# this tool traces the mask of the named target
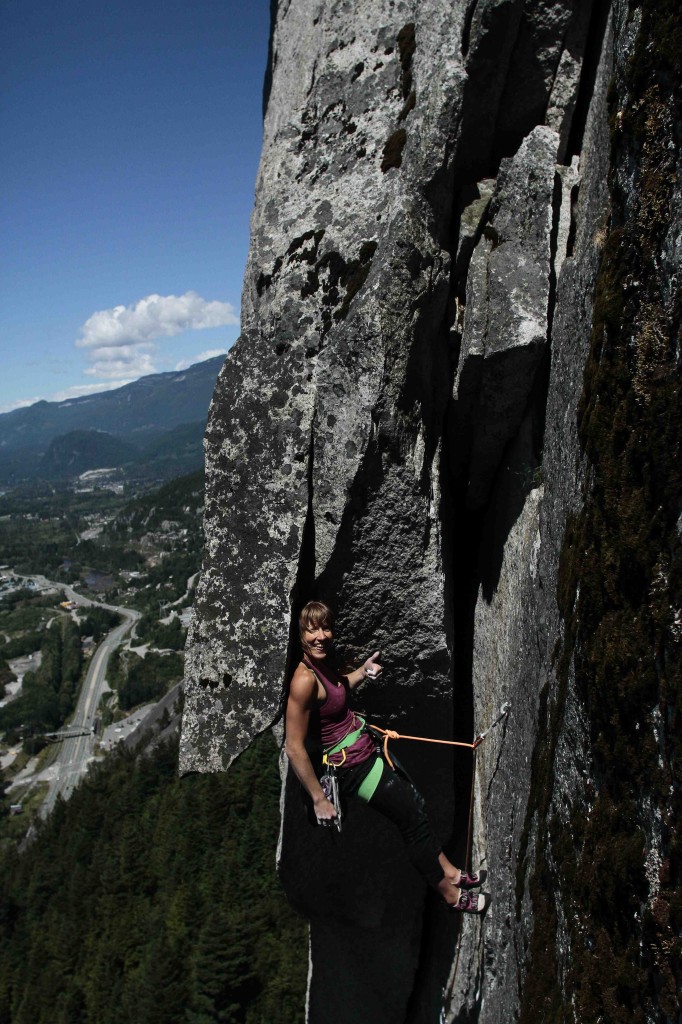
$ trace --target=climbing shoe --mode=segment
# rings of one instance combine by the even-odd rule
[[[477,914],[483,914],[489,905],[489,895],[482,893],[472,893],[462,888],[457,904],[450,904],[450,909],[454,911]]]
[[[469,889],[478,888],[484,884],[487,878],[487,870],[480,870],[476,875],[471,875],[462,869],[459,881],[453,884],[463,889]]]

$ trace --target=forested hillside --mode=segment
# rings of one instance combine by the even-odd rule
[[[276,747],[269,733],[252,746],[228,774],[177,779],[177,745],[165,743],[149,755],[135,757],[123,751],[91,773],[67,804],[61,804],[25,852],[4,851],[0,864],[0,941],[5,952],[0,969],[0,1024],[295,1024],[302,1022],[308,957],[306,929],[286,903],[274,871],[278,827],[279,781]]]
[[[225,356],[219,355],[181,371],[153,374],[113,390],[58,402],[41,401],[0,415],[0,480],[4,486],[14,486],[27,480],[65,478],[98,466],[117,466],[132,461],[130,476],[136,479],[146,475],[150,480],[164,479],[198,468],[202,463],[201,438],[213,386]],[[107,433],[113,461],[104,461],[87,453],[95,432]],[[59,438],[58,451],[43,459],[52,442]],[[86,431],[91,441],[83,448],[84,437],[77,439],[77,433]],[[74,460],[66,454],[69,448],[78,450]],[[101,436],[98,444],[107,443]]]

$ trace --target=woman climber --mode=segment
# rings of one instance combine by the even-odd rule
[[[329,606],[312,600],[301,611],[299,625],[303,656],[292,678],[286,712],[286,753],[299,780],[311,798],[318,824],[331,824],[337,813],[318,779],[305,746],[311,714],[316,708],[319,713],[321,737],[327,764],[332,766],[343,796],[360,798],[397,825],[404,839],[409,857],[426,882],[438,891],[452,910],[482,914],[490,899],[485,893],[470,891],[480,887],[486,878],[483,870],[474,876],[454,866],[447,858],[434,834],[424,808],[424,801],[413,785],[390,769],[377,751],[375,741],[362,720],[347,707],[348,693],[367,678],[375,678],[382,672],[378,651],[355,670],[342,677],[330,666],[327,656],[333,633],[333,617]]]

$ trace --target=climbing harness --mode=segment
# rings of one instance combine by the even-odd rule
[[[323,751],[323,765],[339,768],[345,763],[346,757],[346,748],[352,746],[359,738],[365,730],[366,726],[365,720],[359,715],[355,714],[354,717],[362,724],[351,731],[333,746]],[[342,755],[341,761],[337,762],[331,760],[331,757],[338,753]]]
[[[334,827],[340,833],[342,829],[342,810],[336,773],[336,769],[342,767],[346,760],[346,749],[354,744],[366,729],[366,721],[360,716],[355,714],[354,718],[362,724],[358,727],[352,730],[333,746],[323,751],[322,761],[325,771],[320,779],[320,783],[328,800],[333,806],[336,812],[336,817],[332,819],[318,819],[318,824],[328,828]],[[341,754],[341,761],[331,760],[337,754]]]
[[[328,828],[335,827],[339,833],[342,828],[342,810],[338,787],[338,781],[335,770],[346,762],[346,748],[352,746],[362,734],[366,727],[366,722],[360,715],[354,716],[362,724],[358,727],[352,730],[333,746],[323,751],[322,763],[325,768],[325,772],[319,780],[327,799],[333,806],[336,812],[336,817],[332,819],[318,819],[318,824]],[[337,754],[343,755],[338,762],[331,759]]]
[[[361,723],[360,727],[350,732],[335,745],[324,751],[322,760],[326,770],[320,781],[325,794],[336,810],[336,819],[319,819],[319,824],[329,827],[335,827],[340,833],[342,825],[342,815],[335,769],[342,767],[346,759],[346,749],[355,743],[365,729],[383,737],[383,755],[390,768],[395,771],[396,767],[389,753],[388,744],[390,740],[407,740],[459,747],[469,749],[474,753],[492,730],[509,714],[512,705],[506,701],[502,706],[498,715],[488,728],[478,735],[472,743],[403,734],[368,723],[360,716],[355,716]],[[472,783],[469,806],[469,814],[465,870],[470,868],[475,772],[476,760],[474,756],[472,774]],[[337,754],[341,754],[342,758],[338,763],[330,759]]]

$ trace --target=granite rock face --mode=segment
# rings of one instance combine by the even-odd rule
[[[615,66],[620,93],[639,27],[622,6],[563,0],[373,0],[280,0],[274,19],[264,139],[242,303],[242,335],[225,362],[212,403],[206,437],[206,553],[188,645],[181,771],[224,771],[257,734],[277,722],[298,652],[295,620],[303,602],[318,596],[335,605],[341,656],[355,662],[381,647],[386,673],[359,697],[370,720],[413,734],[470,740],[492,723],[507,700],[512,710],[477,749],[474,785],[474,859],[489,869],[495,900],[485,919],[457,922],[423,891],[390,826],[365,807],[351,807],[341,838],[310,825],[298,785],[283,762],[283,820],[279,870],[292,903],[312,921],[308,1020],[341,1022],[383,1024],[534,1019],[526,980],[539,970],[560,990],[571,961],[572,928],[560,899],[552,932],[557,952],[549,968],[533,950],[544,932],[535,852],[557,858],[539,828],[538,765],[552,782],[547,799],[559,816],[587,806],[593,736],[570,653],[557,657],[567,635],[561,573],[566,528],[582,510],[590,475],[578,429],[601,255],[610,228],[608,86]],[[440,748],[399,750],[427,799],[435,825],[460,863],[464,858],[472,757]],[[559,692],[563,711],[547,761],[545,736],[548,709]],[[672,223],[667,243],[670,267],[680,258]]]
[[[537,369],[548,346],[548,317],[552,263],[553,201],[559,136],[551,129],[540,125],[523,141],[514,158],[502,161],[484,233],[472,257],[472,271],[468,278],[461,353],[454,384],[452,437],[455,459],[461,458],[458,441],[472,431],[469,460],[468,504],[473,508],[483,507],[507,443],[516,435],[527,406]]]

